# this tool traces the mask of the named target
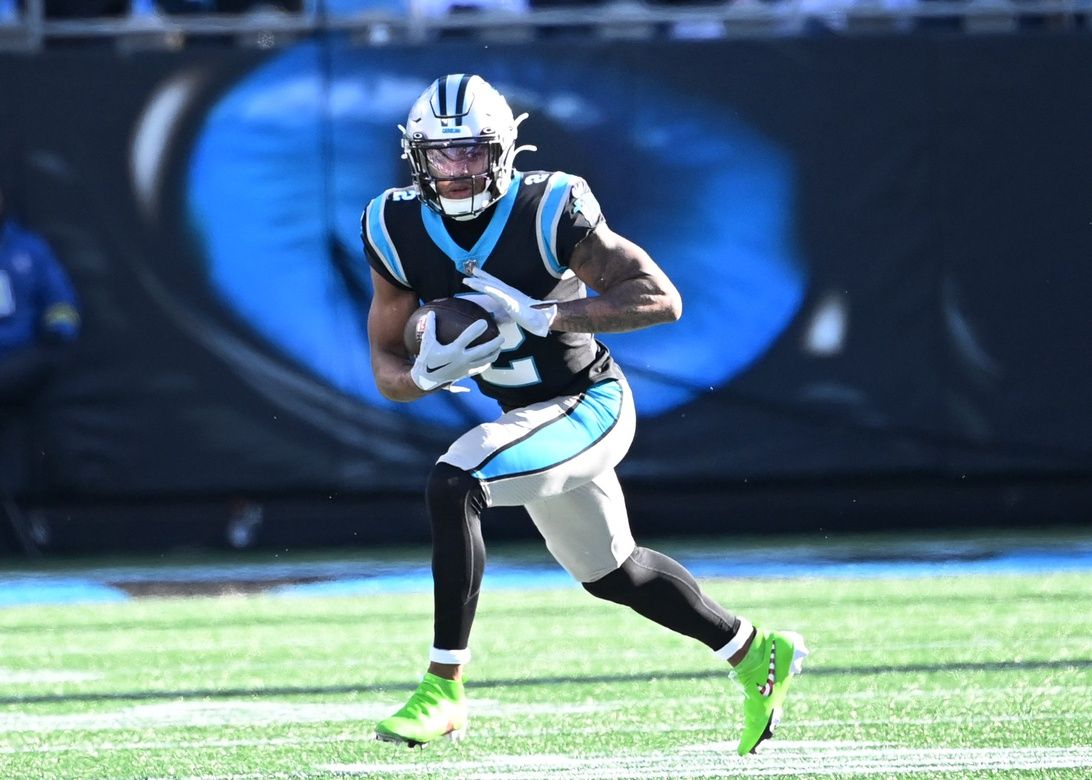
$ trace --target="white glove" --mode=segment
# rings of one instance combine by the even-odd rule
[[[475,346],[467,346],[487,329],[487,324],[483,319],[472,322],[451,344],[443,345],[435,338],[435,312],[430,311],[426,316],[419,353],[411,369],[411,378],[418,387],[427,392],[486,370],[499,354],[503,343],[503,337],[499,336],[483,344]]]
[[[552,302],[545,302],[534,299],[487,273],[475,267],[472,271],[472,276],[463,279],[463,283],[472,289],[488,295],[499,303],[507,315],[525,330],[537,336],[544,337],[548,334],[551,325],[557,313],[557,306]]]

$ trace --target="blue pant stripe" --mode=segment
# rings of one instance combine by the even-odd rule
[[[617,423],[622,410],[623,390],[619,382],[611,380],[594,386],[583,394],[574,406],[554,419],[492,453],[473,473],[478,479],[493,480],[541,472],[559,465],[576,457],[597,443],[612,430]]]

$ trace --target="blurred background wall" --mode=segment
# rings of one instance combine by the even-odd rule
[[[482,398],[448,394],[403,406],[382,400],[371,381],[364,321],[371,292],[359,242],[359,213],[372,195],[409,182],[396,128],[412,100],[434,77],[449,72],[478,72],[530,115],[519,133],[541,150],[518,158],[521,170],[567,169],[588,179],[614,229],[644,245],[679,285],[686,311],[678,324],[606,338],[634,385],[640,417],[637,441],[621,468],[637,532],[702,533],[1086,523],[1092,518],[1092,189],[1092,49],[1086,8],[1036,3],[981,10],[973,4],[829,5],[761,4],[472,7],[289,5],[252,10],[125,3],[79,19],[43,3],[14,4],[0,41],[0,164],[25,218],[64,260],[80,295],[84,328],[74,353],[35,404],[29,443],[10,453],[29,467],[6,503],[20,518],[5,544],[63,552],[175,546],[361,544],[427,539],[421,494],[428,467],[461,431],[495,412]],[[499,514],[486,533],[517,537],[533,533],[523,517]]]

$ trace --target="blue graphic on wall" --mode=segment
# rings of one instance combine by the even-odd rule
[[[519,142],[537,144],[542,151],[521,154],[519,169],[564,169],[587,178],[613,228],[643,245],[671,276],[683,294],[685,313],[677,324],[604,337],[632,382],[640,415],[660,415],[725,384],[764,353],[791,320],[803,297],[806,270],[793,245],[792,168],[783,152],[732,115],[731,107],[684,96],[658,82],[655,74],[637,74],[601,61],[562,60],[528,49],[485,50],[456,62],[438,51],[373,49],[309,42],[278,55],[240,81],[207,114],[190,159],[187,199],[190,223],[203,252],[210,284],[247,325],[300,365],[362,402],[442,424],[460,425],[497,416],[496,404],[474,393],[440,393],[408,406],[382,398],[371,379],[364,317],[371,288],[359,238],[360,210],[384,188],[409,184],[406,163],[399,158],[398,130],[411,103],[432,79],[446,72],[477,71],[507,95],[516,112],[529,111]],[[331,246],[344,258],[341,267],[331,260]]]

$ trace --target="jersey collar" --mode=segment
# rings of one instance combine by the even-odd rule
[[[428,234],[437,247],[449,257],[461,273],[469,274],[468,262],[479,268],[483,267],[495,247],[511,213],[522,179],[522,173],[517,171],[513,175],[512,181],[506,194],[499,200],[486,229],[470,250],[465,250],[452,239],[440,215],[422,203],[421,208],[422,219]]]

